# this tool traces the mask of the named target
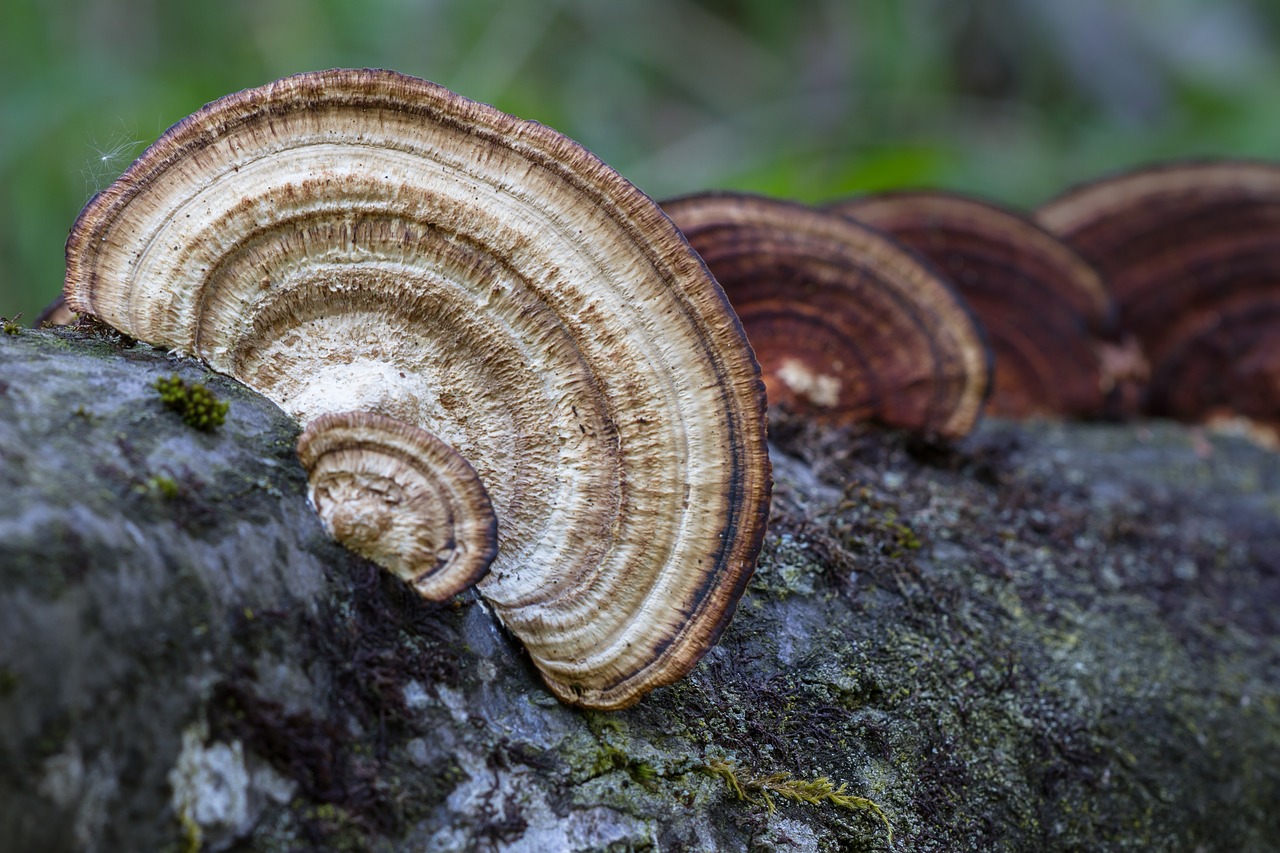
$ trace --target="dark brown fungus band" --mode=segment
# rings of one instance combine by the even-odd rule
[[[1280,424],[1280,165],[1255,162],[1164,163],[1084,185],[1051,201],[1036,211],[1036,220],[1071,244],[1105,275],[1118,303],[1121,323],[1137,337],[1151,366],[1146,409],[1151,414],[1201,421],[1224,415],[1241,415],[1275,426]]]
[[[771,405],[802,411],[836,424],[870,420],[943,438],[963,437],[977,422],[989,385],[989,357],[981,332],[966,306],[935,271],[889,238],[838,215],[759,196],[723,192],[694,195],[667,201],[662,205],[713,272],[733,304],[762,365]]]
[[[1021,215],[975,199],[949,193],[920,191],[882,194],[838,202],[829,209],[880,230],[927,257],[949,279],[978,316],[989,337],[994,356],[994,386],[987,410],[995,415],[1019,418],[1035,416],[1092,416],[1100,414],[1116,381],[1104,356],[1114,324],[1114,307],[1099,274],[1066,244]]]
[[[478,589],[526,648],[551,690],[563,700],[598,708],[619,708],[686,674],[719,637],[746,586],[761,546],[770,494],[763,383],[739,322],[702,262],[653,202],[585,149],[548,127],[515,118],[424,81],[387,71],[339,70],[298,75],[216,100],[170,129],[82,212],[68,241],[65,297],[71,310],[96,316],[139,340],[191,354],[267,395],[304,424],[330,412],[369,411],[427,430],[471,464],[492,501],[498,527],[498,552]]]

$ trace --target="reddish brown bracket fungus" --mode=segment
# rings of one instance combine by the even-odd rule
[[[428,430],[472,464],[496,508],[499,551],[479,589],[526,647],[551,689],[565,700],[600,708],[621,707],[688,672],[720,634],[746,585],[762,540],[770,489],[761,376],[735,316],[700,260],[654,203],[582,147],[544,126],[514,118],[429,83],[390,72],[362,70],[309,73],[219,99],[171,128],[82,213],[68,242],[67,303],[142,340],[192,354],[271,397],[304,424],[330,411],[372,411]]]
[[[1150,364],[1147,411],[1197,421],[1223,414],[1241,415],[1280,426],[1280,165],[1244,162],[1207,162],[1161,165],[1106,179],[1068,192],[1037,210],[1037,220],[1077,248],[1107,279],[1118,303],[1122,325],[1137,337]]]
[[[497,523],[489,497],[473,468],[455,451],[428,432],[389,417],[366,412],[326,413],[310,423],[298,440],[298,455],[309,476],[309,497],[331,535],[341,543],[382,566],[415,587],[426,599],[444,600],[477,583],[497,553]]]
[[[870,419],[947,438],[965,435],[978,419],[989,384],[989,358],[981,333],[965,305],[939,276],[892,240],[837,215],[786,202],[738,193],[705,193],[664,202],[664,208],[706,262],[736,308],[763,367],[770,404],[805,411],[838,424]]]
[[[33,324],[33,328],[40,328],[52,326],[63,326],[72,324],[77,319],[75,313],[68,308],[64,298],[61,294],[40,313]]]
[[[987,331],[994,356],[994,383],[988,411],[1006,417],[1097,415],[1102,410],[1106,393],[1115,381],[1104,369],[1103,351],[1114,320],[1112,302],[1097,272],[1064,243],[1020,215],[975,199],[941,192],[904,192],[857,198],[835,204],[829,209],[882,231],[925,256],[955,285]]]

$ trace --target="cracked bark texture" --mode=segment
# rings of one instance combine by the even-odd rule
[[[773,424],[776,495],[764,555],[732,626],[690,677],[619,713],[589,713],[559,705],[483,603],[469,595],[439,606],[327,540],[305,500],[305,478],[292,452],[298,428],[269,402],[194,363],[93,329],[0,334],[0,845],[5,851],[234,850],[890,850],[886,827],[871,810],[787,799],[823,779],[880,805],[894,833],[892,850],[1272,850],[1280,833],[1280,457],[1240,438],[1165,424],[1021,426],[991,422],[953,448],[921,445],[891,432],[822,430],[784,419]],[[163,407],[151,383],[174,372],[232,404],[225,426],[199,433]]]

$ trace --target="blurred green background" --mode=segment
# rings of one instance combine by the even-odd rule
[[[959,189],[1017,205],[1036,204],[1071,184],[1138,163],[1183,156],[1276,156],[1280,127],[1280,5],[1272,0],[661,0],[321,0],[230,0],[218,3],[179,3],[157,0],[0,0],[0,315],[25,312],[28,323],[61,289],[64,238],[79,209],[169,125],[215,97],[298,71],[339,66],[386,66],[429,79],[575,137],[656,199],[710,187],[737,188],[814,201],[885,187],[921,185]]]

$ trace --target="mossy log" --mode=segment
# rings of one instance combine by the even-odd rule
[[[583,850],[1276,850],[1280,823],[1280,456],[1234,437],[1166,424],[1020,426],[993,422],[951,448],[877,431],[823,431],[785,420],[773,424],[776,494],[765,552],[731,628],[691,676],[621,713],[587,713],[557,703],[478,597],[431,605],[383,572],[329,542],[305,501],[304,476],[293,454],[297,427],[272,404],[195,363],[91,329],[0,334],[0,848],[6,851]],[[199,431],[163,405],[155,382],[174,373],[231,405],[222,425]]]

